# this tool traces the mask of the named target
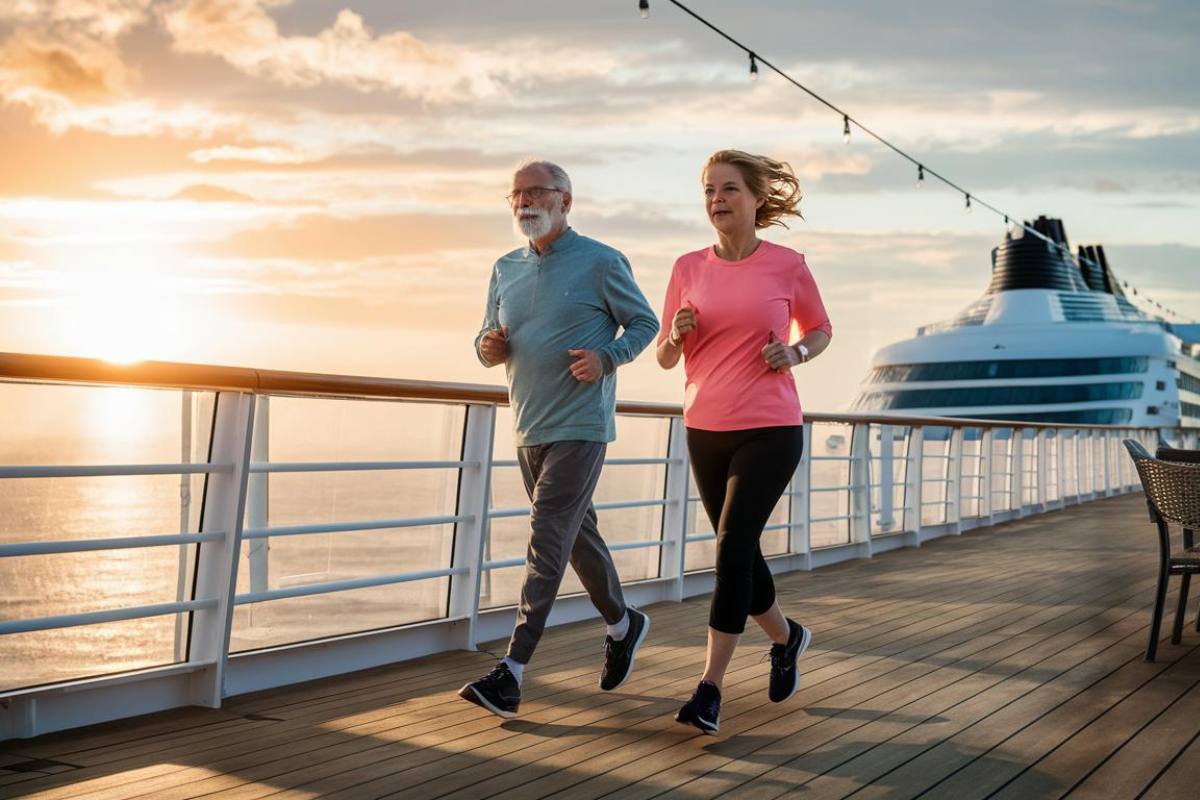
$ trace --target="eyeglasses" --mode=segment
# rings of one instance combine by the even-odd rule
[[[522,196],[535,203],[539,202],[552,192],[563,192],[566,190],[550,187],[530,187],[530,188],[514,190],[511,194],[507,195],[505,199],[510,206],[513,206],[520,202]]]

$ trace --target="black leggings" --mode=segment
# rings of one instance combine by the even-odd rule
[[[731,431],[709,431],[687,428],[687,445],[699,494],[717,535],[716,573],[715,588],[711,603],[709,624],[713,629],[730,634],[742,634],[748,616],[765,614],[775,602],[775,590],[771,574],[759,547],[762,531],[800,461],[803,448],[803,426],[780,426]]]

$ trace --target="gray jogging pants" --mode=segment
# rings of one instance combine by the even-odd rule
[[[560,586],[568,561],[577,573],[592,602],[608,624],[615,624],[625,616],[626,608],[618,575],[607,547],[600,536],[592,496],[601,472],[607,444],[583,441],[562,441],[518,448],[518,459],[527,492],[531,501],[530,536],[516,624],[508,650],[508,657],[519,663],[528,664],[539,641]]]

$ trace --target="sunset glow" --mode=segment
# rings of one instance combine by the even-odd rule
[[[918,190],[912,166],[860,135],[843,145],[840,119],[770,73],[750,84],[742,54],[667,5],[642,22],[631,3],[403,3],[350,0],[335,5],[274,0],[23,0],[0,7],[0,224],[0,350],[86,355],[122,362],[150,358],[498,383],[471,355],[491,263],[515,245],[503,200],[515,162],[533,154],[561,162],[575,181],[574,227],[624,251],[655,308],[675,257],[712,243],[698,189],[699,164],[716,148],[739,147],[789,160],[802,180],[805,221],[763,235],[805,252],[837,331],[829,355],[798,376],[807,408],[836,411],[848,404],[875,348],[958,311],[982,293],[1003,222],[981,210],[965,215],[961,196],[932,184]],[[1085,16],[1074,3],[1040,4],[1037,17],[984,7],[915,3],[898,10],[860,2],[805,9],[757,0],[737,5],[697,0],[695,8],[975,193],[1029,219],[1043,212],[1063,219],[1073,244],[1104,243],[1115,272],[1167,306],[1200,315],[1200,230],[1193,224],[1200,191],[1200,122],[1195,85],[1195,16],[1187,4],[1161,2]],[[682,380],[644,358],[622,371],[621,396],[676,401]],[[1097,57],[1095,41],[1111,42],[1120,62]]]

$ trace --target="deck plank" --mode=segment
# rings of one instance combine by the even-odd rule
[[[491,666],[489,652],[444,654],[229,700],[222,710],[186,709],[0,745],[0,797],[48,800],[165,800],[265,798],[561,798],[870,798],[1192,798],[1200,779],[1200,635],[1188,629],[1181,645],[1162,643],[1157,664],[1142,662],[1157,555],[1139,494],[1039,515],[877,557],[776,579],[781,604],[816,631],[799,696],[781,705],[766,701],[766,637],[749,630],[726,678],[721,736],[708,738],[673,722],[673,712],[690,693],[703,667],[707,598],[650,607],[653,627],[633,678],[615,694],[596,689],[602,629],[596,621],[550,629],[528,673],[520,718],[503,722],[456,698],[456,689]],[[491,642],[484,649],[498,654],[505,643]],[[36,772],[6,768],[31,763]]]

